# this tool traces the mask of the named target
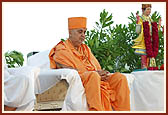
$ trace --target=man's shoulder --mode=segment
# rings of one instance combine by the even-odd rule
[[[64,41],[61,41],[51,49],[49,55],[51,58],[54,54],[55,56],[55,53],[62,53],[63,49],[65,53],[66,50],[65,46],[63,42]]]
[[[62,41],[61,41],[55,46],[56,50],[66,50],[65,43]]]

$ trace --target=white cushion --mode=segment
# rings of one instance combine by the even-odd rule
[[[36,54],[29,57],[27,61],[27,65],[29,66],[33,66],[38,67],[41,69],[46,69],[50,68],[50,63],[48,55],[49,55],[50,50],[45,50],[47,51],[44,51],[37,53]]]

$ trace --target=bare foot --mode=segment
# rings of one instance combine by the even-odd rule
[[[4,105],[4,111],[14,111],[18,108],[14,107],[11,107]]]

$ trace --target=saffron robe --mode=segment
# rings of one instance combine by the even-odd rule
[[[101,66],[97,60],[91,52],[91,51],[87,45],[83,44],[78,48],[78,51],[75,49],[69,40],[64,41],[66,42],[61,41],[53,48],[52,48],[49,54],[50,64],[50,68],[56,69],[56,62],[68,66],[70,66],[77,70],[81,78],[83,85],[85,89],[86,97],[88,105],[90,112],[91,110],[102,111],[113,111],[111,110],[120,111],[129,111],[130,109],[130,93],[126,77],[122,74],[118,72],[115,73],[110,75],[109,79],[105,81],[101,81],[101,76],[95,71],[100,70],[101,70]]]

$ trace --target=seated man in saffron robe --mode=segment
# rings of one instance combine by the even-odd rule
[[[65,41],[62,41],[57,44],[54,48],[52,48],[49,54],[50,63],[50,67],[54,69],[65,68],[72,68],[77,70],[81,78],[83,85],[85,89],[86,97],[88,105],[90,111],[110,111],[114,110],[115,111],[130,111],[130,93],[126,77],[120,73],[118,72],[112,74],[107,71],[101,69],[101,67],[99,63],[92,53],[90,49],[87,45],[83,44],[84,39],[85,41],[86,24],[86,20],[88,20],[84,17],[73,17],[68,19],[69,38]]]

